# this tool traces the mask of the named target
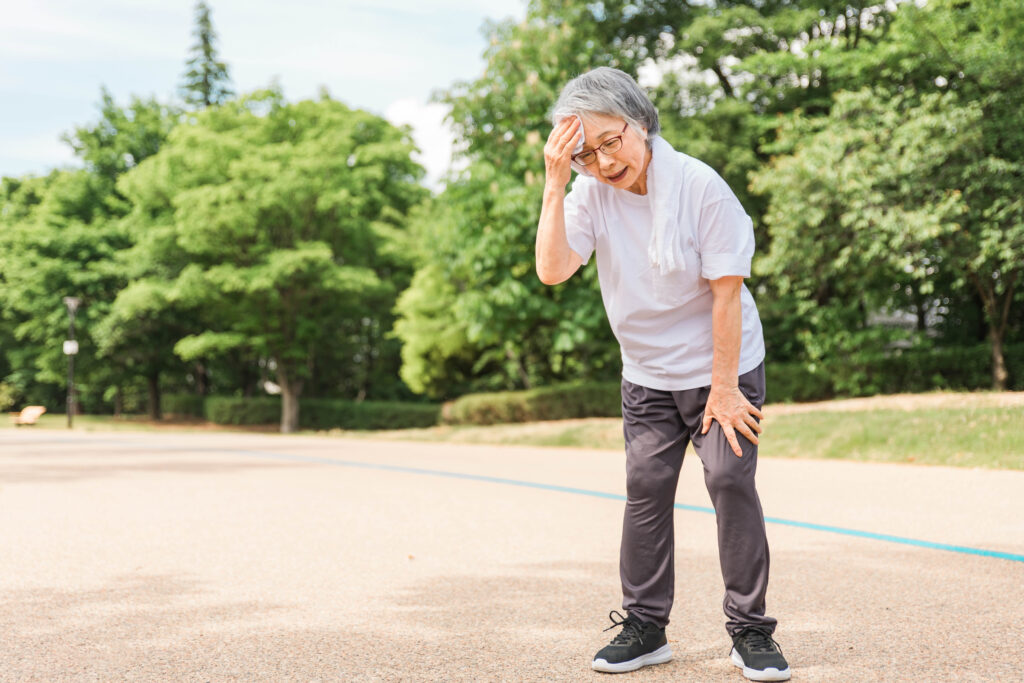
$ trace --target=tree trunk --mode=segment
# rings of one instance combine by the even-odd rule
[[[195,370],[196,386],[197,393],[201,396],[207,396],[209,393],[209,374],[203,362],[196,362],[194,370]]]
[[[278,382],[281,389],[282,402],[281,423],[281,433],[292,433],[299,430],[299,401],[304,383],[300,380],[291,380],[283,369],[279,365],[277,374]]]
[[[260,394],[260,390],[262,386],[260,379],[260,373],[256,370],[252,364],[246,362],[242,367],[241,376],[241,381],[243,389],[243,396],[249,398]]]
[[[730,98],[734,98],[735,94],[730,82],[718,62],[716,61],[714,65],[711,68],[718,79],[720,84],[722,87],[726,97]]]
[[[117,386],[115,391],[114,400],[114,417],[119,419],[122,415],[123,409],[123,397],[122,388],[119,386]]]
[[[1002,336],[993,325],[990,329],[990,338],[992,354],[992,388],[996,391],[1006,391],[1008,375],[1003,352],[1003,341]]]
[[[1003,342],[1005,334],[1010,302],[1012,301],[1015,277],[1011,276],[1007,283],[1002,311],[997,310],[998,302],[996,288],[987,282],[983,285],[981,277],[973,273],[969,273],[983,302],[984,318],[988,328],[988,336],[990,343],[992,355],[992,389],[996,391],[1005,391],[1008,377],[1003,350]]]
[[[162,420],[161,405],[161,398],[159,384],[159,372],[154,372],[147,376],[148,390],[148,415],[151,420]]]
[[[1003,349],[1003,344],[1009,320],[1010,308],[1014,298],[1014,288],[1018,272],[1013,272],[1007,278],[1002,309],[999,318],[996,322],[992,333],[993,367],[993,388],[999,391],[1005,391],[1007,387],[1008,376]]]
[[[514,363],[515,368],[518,372],[521,381],[525,389],[532,389],[532,384],[528,374],[522,363],[521,358],[512,348],[506,348],[506,357]]]

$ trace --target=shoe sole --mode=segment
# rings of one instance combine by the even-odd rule
[[[595,659],[592,663],[592,669],[602,672],[611,673],[620,673],[632,671],[650,665],[665,663],[671,660],[673,655],[670,646],[667,644],[654,651],[625,662],[610,663],[603,659]]]
[[[776,668],[772,667],[762,670],[754,669],[746,666],[741,656],[735,648],[731,651],[730,660],[736,667],[741,668],[745,677],[750,680],[757,681],[782,681],[789,680],[791,676],[789,668],[780,671]]]

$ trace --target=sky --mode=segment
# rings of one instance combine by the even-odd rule
[[[347,105],[372,111],[397,124],[410,124],[428,174],[427,184],[433,188],[450,163],[451,133],[443,126],[444,106],[430,101],[433,92],[482,75],[487,42],[482,29],[485,20],[524,19],[526,0],[209,0],[221,60],[226,62],[236,92],[246,92],[279,82],[289,102],[316,97],[321,86]],[[81,166],[60,136],[74,127],[98,121],[101,85],[106,87],[121,106],[127,104],[131,95],[154,96],[163,101],[180,101],[178,90],[194,38],[194,0],[0,0],[0,176],[43,174],[56,167]]]

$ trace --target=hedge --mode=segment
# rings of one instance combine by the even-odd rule
[[[878,394],[915,393],[944,389],[953,390],[985,390],[991,388],[991,349],[987,343],[969,347],[926,348],[900,350],[834,362],[809,374],[805,369],[799,381],[794,381],[793,374],[800,374],[800,369],[784,368],[778,373],[782,391],[776,396],[769,380],[768,392],[770,401],[789,401],[812,400],[844,396],[869,396]],[[1008,390],[1024,390],[1024,343],[1004,346],[1004,358],[1009,375],[1007,385]],[[771,365],[767,365],[767,375],[772,376]]]
[[[897,350],[886,355],[869,356],[813,365],[802,363],[766,363],[766,397],[772,403],[813,401],[842,397],[911,392],[924,392],[938,389],[981,390],[991,387],[991,352],[987,343],[972,347]],[[442,422],[448,424],[476,424],[481,425],[588,417],[619,417],[621,413],[620,387],[617,382],[561,385],[525,391],[470,394],[445,404],[442,410]],[[1008,390],[1024,390],[1024,343],[1003,348],[1009,375]]]
[[[162,411],[165,415],[198,417],[204,417],[205,413],[204,402],[205,400],[203,396],[188,394],[165,394],[161,396],[161,407]]]
[[[447,424],[491,424],[590,417],[621,417],[620,383],[596,383],[559,385],[522,391],[470,394],[445,404],[442,413],[442,421]]]
[[[371,401],[358,402],[343,400],[310,398],[300,400],[299,425],[301,429],[395,429],[428,427],[438,424],[440,406],[435,404]],[[205,400],[205,417],[216,424],[245,425],[273,424],[281,422],[281,397],[240,398],[228,397],[210,397]]]
[[[364,401],[360,402],[323,399],[307,399],[300,404],[300,424],[303,428],[316,429],[340,428],[358,430],[371,430],[421,428],[437,425],[439,421],[441,406],[436,404],[429,404],[383,401]]]
[[[802,402],[819,400],[831,397],[834,391],[830,374],[824,368],[798,363],[765,363],[766,401],[770,403],[787,402]]]
[[[215,396],[205,399],[205,417],[213,423],[227,425],[255,425],[279,423],[281,418],[281,401],[279,397],[258,397],[242,398]],[[300,401],[300,425],[301,423],[303,401]]]
[[[440,406],[433,404],[373,401],[360,402],[326,399],[302,399],[300,403],[300,427],[306,429],[393,429],[427,427],[437,424],[492,424],[593,417],[621,417],[620,382],[598,382],[565,384],[523,391],[470,394]],[[886,355],[864,356],[815,365],[800,363],[766,363],[767,400],[772,403],[810,401],[840,397],[928,391],[939,389],[970,390],[988,389],[991,384],[991,352],[987,343],[972,347],[896,350]],[[165,413],[202,416],[218,424],[247,425],[280,423],[281,397],[236,398],[169,395],[163,399]],[[1024,343],[1004,347],[1010,390],[1024,390]]]

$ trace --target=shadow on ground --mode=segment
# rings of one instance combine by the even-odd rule
[[[78,591],[39,589],[9,591],[0,600],[0,630],[4,635],[3,681],[611,681],[589,669],[589,659],[615,632],[602,633],[608,610],[619,606],[616,562],[558,562],[510,564],[487,576],[471,571],[428,577],[403,586],[383,585],[361,605],[337,605],[337,622],[322,628],[296,628],[307,605],[280,604],[271,597],[246,601],[221,601],[217,587],[188,576],[134,574],[115,578],[102,587]],[[1006,636],[1024,611],[1020,591],[1024,570],[1020,563],[920,549],[900,549],[865,541],[851,546],[801,532],[802,550],[788,550],[785,538],[775,543],[769,609],[781,621],[777,636],[794,668],[794,680],[823,681],[1017,680],[1018,640]],[[729,661],[720,603],[722,588],[716,556],[682,549],[677,553],[676,606],[668,633],[676,656],[672,662],[624,676],[621,681],[743,681]]]

